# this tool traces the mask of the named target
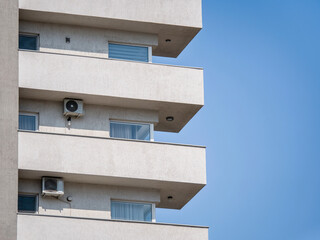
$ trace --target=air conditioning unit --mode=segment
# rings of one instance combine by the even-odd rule
[[[64,193],[64,182],[62,178],[50,177],[42,177],[42,195],[45,196],[49,196],[58,197],[63,195]]]
[[[72,99],[64,99],[64,115],[68,117],[79,117],[83,115],[84,114],[83,109],[83,102],[82,100]]]

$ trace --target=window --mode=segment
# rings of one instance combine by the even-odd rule
[[[19,36],[19,49],[34,50],[38,50],[38,37],[40,36],[33,34],[24,34],[20,33]]]
[[[110,136],[116,138],[133,139],[140,140],[144,140],[148,141],[153,140],[153,124],[140,124],[136,123],[116,122],[111,122],[110,125]]]
[[[21,130],[25,130],[34,131],[38,130],[38,116],[37,114],[29,113],[19,113],[19,129]]]
[[[109,43],[109,58],[121,59],[145,62],[149,62],[149,49],[148,47],[136,46],[129,45],[117,44]]]
[[[21,212],[33,212],[33,213],[37,211],[37,195],[27,194],[19,194],[18,197],[18,211]]]
[[[146,203],[135,203],[129,202],[111,201],[111,218],[114,219],[124,220],[141,221],[146,221],[151,222],[153,218],[152,215],[153,208],[152,204]]]

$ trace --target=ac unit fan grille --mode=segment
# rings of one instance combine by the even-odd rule
[[[66,105],[66,109],[71,112],[76,112],[78,109],[78,103],[76,102],[77,101],[71,100],[67,102]]]
[[[57,181],[53,179],[49,179],[45,181],[45,190],[50,190],[48,191],[52,190],[50,191],[56,191],[57,189]]]

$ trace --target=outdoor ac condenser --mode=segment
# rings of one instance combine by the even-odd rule
[[[45,196],[49,196],[58,197],[63,195],[64,193],[64,182],[62,178],[50,177],[43,177],[42,180],[42,195]]]
[[[72,99],[64,99],[64,115],[67,117],[79,117],[83,115],[84,114],[83,107],[83,102],[82,100]]]

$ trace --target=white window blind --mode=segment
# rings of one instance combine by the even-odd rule
[[[138,46],[136,46],[119,44],[109,43],[109,58],[138,61],[145,62],[149,62],[148,47]]]

